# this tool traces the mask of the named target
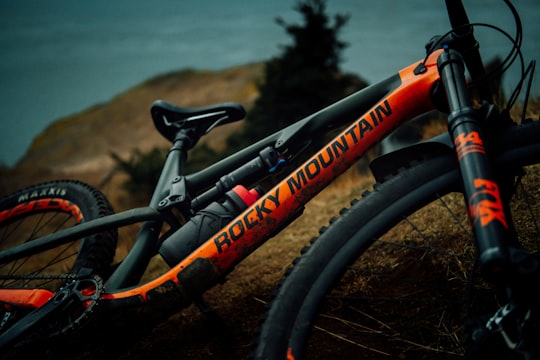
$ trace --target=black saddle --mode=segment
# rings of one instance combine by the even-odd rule
[[[206,134],[217,126],[237,121],[243,119],[246,114],[245,110],[241,104],[229,102],[200,107],[180,107],[162,100],[156,100],[151,107],[151,114],[156,128],[164,137],[173,142],[179,129],[188,129],[192,130],[199,136]]]

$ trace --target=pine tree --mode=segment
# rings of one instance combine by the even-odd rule
[[[355,76],[342,74],[339,67],[342,52],[348,45],[338,39],[339,32],[349,19],[348,15],[338,14],[334,15],[333,22],[325,12],[326,8],[324,0],[306,0],[298,2],[295,8],[303,17],[303,25],[288,24],[281,18],[276,19],[277,24],[283,27],[292,38],[293,43],[282,48],[282,54],[270,60],[265,66],[264,80],[258,85],[259,97],[248,114],[242,138],[237,134],[227,142],[232,146],[240,147],[245,140],[250,142],[263,137],[278,129],[290,124],[334,102],[366,84]]]

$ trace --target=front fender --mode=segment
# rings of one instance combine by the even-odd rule
[[[455,156],[450,134],[446,132],[427,140],[410,145],[380,156],[374,159],[369,166],[377,182],[383,182],[388,176],[392,175],[399,169],[407,166],[416,160],[437,157],[435,156],[446,155]]]

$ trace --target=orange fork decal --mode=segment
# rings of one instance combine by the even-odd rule
[[[455,138],[454,142],[458,156],[458,159],[460,159],[468,154],[473,153],[478,153],[485,154],[485,148],[482,140],[477,131],[471,131],[469,134],[461,133]]]
[[[506,229],[508,226],[503,209],[503,205],[499,191],[498,185],[494,182],[486,179],[474,179],[474,186],[476,190],[469,202],[469,211],[474,222],[480,222],[482,226],[486,226],[493,221],[499,221]]]

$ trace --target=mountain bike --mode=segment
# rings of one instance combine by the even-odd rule
[[[0,199],[0,348],[5,355],[86,334],[85,330],[156,323],[196,301],[209,289],[222,282],[238,263],[300,216],[306,204],[402,123],[434,110],[447,115],[448,132],[379,157],[369,165],[378,183],[331,222],[293,264],[268,306],[252,354],[255,359],[346,358],[411,357],[415,358],[502,355],[512,358],[533,358],[538,355],[539,318],[539,230],[535,215],[538,205],[532,202],[540,179],[540,122],[527,119],[525,111],[535,62],[525,67],[521,54],[521,24],[514,6],[505,0],[517,23],[514,37],[494,25],[471,23],[460,1],[445,1],[452,30],[428,41],[425,57],[398,72],[268,136],[198,172],[185,174],[183,170],[189,152],[200,138],[218,126],[245,118],[245,110],[237,103],[224,103],[189,109],[157,99],[150,109],[155,128],[172,143],[148,206],[115,213],[102,192],[79,181],[57,180],[24,189]],[[481,26],[497,30],[509,40],[512,49],[500,65],[490,72],[485,71],[473,30]],[[502,73],[519,58],[522,77],[504,109],[495,105],[487,79]],[[120,229],[140,223],[133,247],[120,263],[113,264]],[[171,269],[152,279],[140,281],[152,257],[162,257]],[[526,85],[523,114],[513,121],[509,111]],[[452,221],[441,220],[446,212]]]

